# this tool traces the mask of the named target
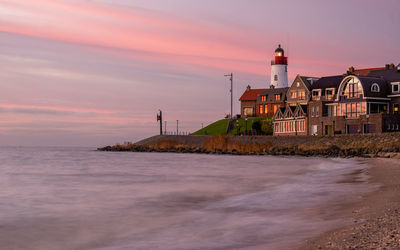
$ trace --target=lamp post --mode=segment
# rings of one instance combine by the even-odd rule
[[[245,135],[247,135],[247,122],[248,118],[246,116],[245,121]]]
[[[231,117],[229,118],[233,119],[233,73],[229,74],[223,76],[228,77],[229,77],[231,85],[230,91],[231,95]]]
[[[236,120],[237,131],[237,135],[239,135],[239,120]]]
[[[176,132],[178,136],[179,134],[179,120],[176,120],[177,124],[177,132]]]
[[[367,133],[369,133],[369,115],[367,113],[366,117],[367,119],[366,132]]]

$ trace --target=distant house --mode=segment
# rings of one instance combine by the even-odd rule
[[[255,117],[257,114],[256,110],[257,104],[257,99],[260,93],[261,93],[266,89],[251,89],[251,85],[248,85],[245,92],[242,95],[239,100],[241,103],[241,116],[244,117]]]

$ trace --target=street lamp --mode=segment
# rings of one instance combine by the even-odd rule
[[[237,131],[237,135],[239,135],[239,120],[236,120]]]
[[[245,135],[247,135],[247,122],[248,118],[246,116],[245,121],[245,126],[246,130],[245,131]]]

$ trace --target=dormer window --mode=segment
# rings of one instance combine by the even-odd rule
[[[371,87],[371,92],[380,92],[380,89],[378,84],[377,83],[373,83]]]
[[[315,100],[319,100],[321,95],[321,90],[319,89],[315,90],[313,90],[312,93],[312,99]]]
[[[334,90],[336,89],[332,88],[327,88],[325,91],[325,95],[327,100],[329,100],[333,99],[334,93],[335,91]]]
[[[399,93],[399,85],[400,83],[398,82],[394,82],[390,84],[392,84],[392,93]]]
[[[275,94],[275,99],[276,101],[280,101],[281,99],[281,95],[279,94]]]
[[[263,95],[265,96],[261,96],[261,102],[265,102],[267,98],[267,96]]]

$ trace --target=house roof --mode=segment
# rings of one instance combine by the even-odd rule
[[[240,101],[256,101],[259,94],[265,90],[266,89],[247,89],[242,95],[239,100]]]
[[[364,97],[372,97],[387,98],[387,96],[390,92],[389,84],[388,83],[385,79],[381,78],[371,77],[365,77],[357,76],[360,80],[363,87],[364,93]],[[374,83],[378,84],[380,91],[378,92],[373,92],[372,93],[371,88]]]
[[[321,89],[322,95],[325,95],[325,89],[330,88],[335,88],[335,92],[337,92],[337,90],[340,84],[343,79],[343,75],[338,75],[334,76],[329,76],[320,78],[320,79],[311,86],[311,89]]]
[[[383,78],[388,81],[391,82],[396,81],[400,81],[400,72],[398,72],[396,68],[394,69],[384,69],[371,71],[368,75],[368,77],[376,77]]]
[[[267,96],[267,98],[266,102],[269,103],[280,103],[284,101],[284,98],[289,88],[287,87],[285,88],[272,88],[266,89],[260,93],[260,96]],[[276,94],[280,94],[281,96],[281,100],[275,100],[275,96]]]
[[[359,76],[367,76],[369,75],[371,71],[382,70],[386,69],[384,68],[386,67],[376,67],[374,68],[357,69],[354,69],[354,71],[352,73]]]
[[[317,77],[313,77],[301,76],[299,74],[299,76],[309,90],[311,87],[316,81],[311,81],[311,79],[318,79]]]

